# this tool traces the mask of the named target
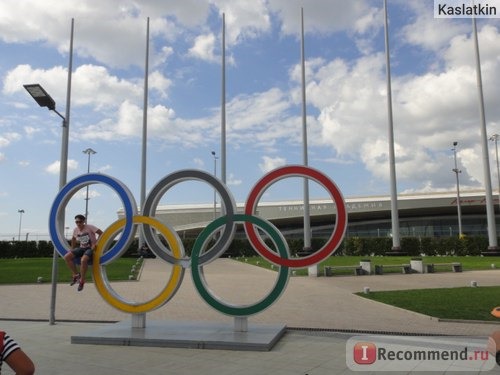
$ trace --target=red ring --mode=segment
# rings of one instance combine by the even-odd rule
[[[306,257],[298,258],[283,259],[267,247],[250,222],[245,222],[244,226],[248,239],[257,252],[262,256],[274,264],[294,268],[304,268],[319,263],[335,252],[343,239],[347,224],[347,212],[344,200],[340,191],[334,182],[318,170],[306,166],[292,165],[275,169],[259,180],[250,192],[245,207],[245,214],[250,215],[254,215],[258,201],[266,189],[272,184],[285,177],[295,176],[300,177],[307,177],[321,184],[330,194],[333,200],[336,205],[337,211],[335,227],[331,236],[325,245],[318,251]]]

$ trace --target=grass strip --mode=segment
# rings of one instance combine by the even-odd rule
[[[38,278],[41,277],[44,283],[52,281],[52,258],[20,258],[16,259],[0,259],[0,284],[12,284],[37,283]],[[119,258],[106,267],[106,272],[109,280],[113,281],[128,280],[131,273],[131,269],[138,259],[134,258]],[[68,269],[63,259],[59,257],[58,262],[58,282],[68,282],[71,278],[71,273]],[[87,275],[91,275],[92,271],[90,268]],[[89,276],[89,281],[92,279]]]
[[[493,321],[500,322],[500,320],[492,316],[491,312],[495,307],[500,306],[500,286],[494,286],[490,287],[463,287],[410,290],[390,291],[377,291],[366,294],[362,293],[355,293],[358,295],[379,302],[442,319],[451,319]]]

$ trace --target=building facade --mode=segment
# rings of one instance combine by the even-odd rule
[[[401,236],[437,237],[458,235],[457,196],[452,193],[431,193],[433,194],[403,195],[398,196],[398,212]],[[391,204],[390,197],[382,196],[346,198],[345,202],[348,214],[347,236],[372,237],[391,236]],[[180,205],[158,205],[155,215],[157,219],[172,226],[182,237],[194,237],[213,220],[221,215],[221,205],[208,204]],[[272,222],[287,237],[303,237],[303,228],[304,206],[303,201],[281,201],[279,202],[259,202],[256,214]],[[484,192],[462,192],[460,202],[463,234],[487,236],[486,202]],[[332,200],[312,199],[309,204],[312,237],[329,237],[335,224],[336,208]],[[238,213],[244,213],[244,204],[240,203],[236,205]],[[498,200],[495,200],[495,213],[499,214]],[[123,218],[123,211],[119,211],[118,216]]]

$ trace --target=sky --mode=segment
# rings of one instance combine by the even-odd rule
[[[150,18],[146,188],[147,192],[164,176],[182,169],[200,169],[220,177],[222,14],[226,17],[226,182],[236,201],[244,203],[252,187],[264,174],[279,166],[303,163],[300,43],[300,13],[304,10],[307,117],[308,165],[325,173],[337,184],[345,198],[390,195],[387,97],[383,0],[148,0],[140,1],[118,0],[2,0],[0,10],[0,240],[23,239],[47,239],[49,210],[59,189],[59,163],[61,155],[61,120],[55,113],[38,106],[22,85],[39,82],[54,99],[59,113],[66,114],[71,19],[75,20],[69,130],[68,181],[89,171],[106,174],[123,182],[140,203],[146,36],[146,19]],[[456,150],[461,190],[484,190],[482,143],[471,19],[435,19],[433,0],[388,0],[394,138],[398,194],[456,191],[452,142],[458,142]],[[500,133],[500,34],[498,17],[477,20],[487,134]],[[113,189],[98,184],[89,186],[88,221],[104,229],[114,221],[122,204]],[[180,182],[166,192],[160,204],[211,204],[214,192],[211,186],[199,181]],[[266,191],[261,201],[301,199],[301,180],[296,177],[281,180]],[[73,227],[73,215],[85,212],[86,189],[74,195],[66,209],[66,226]],[[492,188],[497,191],[495,143],[488,141]],[[311,181],[311,199],[328,197],[324,188]],[[89,147],[96,151],[90,158],[82,152]]]

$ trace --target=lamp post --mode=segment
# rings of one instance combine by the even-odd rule
[[[67,177],[68,150],[69,132],[69,127],[66,118],[56,110],[56,103],[52,98],[43,88],[40,84],[28,84],[23,86],[38,104],[42,107],[46,107],[57,114],[62,120],[62,130],[61,153],[60,164],[59,191],[63,188],[66,183]],[[55,309],[57,281],[58,265],[58,254],[54,247],[52,269],[51,292],[51,297],[49,323],[51,325],[55,324]],[[61,220],[64,222],[64,215]]]
[[[457,199],[457,205],[458,223],[458,227],[459,235],[460,239],[462,237],[461,206],[460,197],[459,178],[458,174],[462,172],[458,169],[457,164],[456,151],[456,147],[459,143],[455,141],[454,143],[453,141],[453,148],[452,148],[454,155],[454,164],[455,168],[452,169],[456,176]]]
[[[495,142],[495,146],[496,164],[497,169],[498,187],[498,202],[500,208],[500,170],[498,152],[498,140],[500,136],[499,134],[494,134],[488,139]]]
[[[214,164],[214,177],[217,177],[217,160],[218,158],[215,151],[211,151],[212,156],[213,154]],[[214,189],[213,207],[214,211],[214,219],[215,219],[217,215],[216,210],[216,189]]]
[[[18,209],[18,213],[20,214],[19,225],[18,237],[18,241],[20,241],[21,233],[22,214],[25,213],[24,209]]]
[[[88,164],[87,173],[91,172],[90,171],[90,159],[91,155],[96,154],[96,150],[95,152],[92,148],[87,148],[87,149],[82,151],[83,153],[88,155]],[[89,191],[89,187],[87,184],[86,191],[86,195],[85,202],[86,200],[85,211],[85,217],[88,224],[88,211]]]

